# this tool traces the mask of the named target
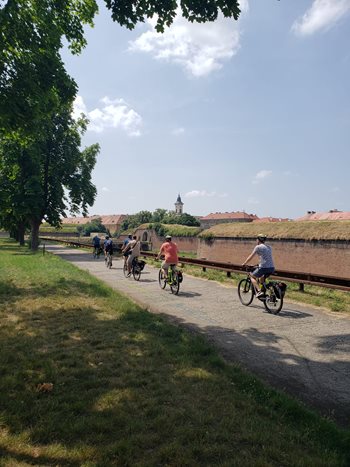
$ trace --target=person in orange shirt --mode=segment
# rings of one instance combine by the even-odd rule
[[[159,252],[157,258],[158,260],[161,256],[165,256],[161,266],[163,270],[165,278],[167,279],[169,266],[173,264],[176,265],[178,262],[178,248],[176,243],[172,242],[172,238],[169,234],[165,238],[165,242],[162,244]]]

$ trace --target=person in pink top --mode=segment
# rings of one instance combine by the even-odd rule
[[[165,238],[165,242],[162,244],[158,255],[157,256],[157,260],[158,258],[159,260],[160,256],[164,256],[164,261],[163,261],[161,266],[164,272],[165,279],[166,277],[167,279],[169,266],[173,264],[176,265],[178,262],[178,248],[176,243],[172,242],[172,237],[168,235]]]

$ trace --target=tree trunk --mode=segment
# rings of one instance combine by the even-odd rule
[[[20,223],[18,226],[18,230],[17,234],[18,238],[17,239],[20,245],[23,246],[25,244],[24,237],[25,231],[24,224]]]
[[[41,223],[41,222],[35,219],[36,220],[32,220],[31,225],[31,250],[35,251],[38,250],[39,244],[39,230]]]

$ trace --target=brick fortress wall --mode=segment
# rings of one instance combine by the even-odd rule
[[[327,241],[283,240],[271,240],[267,242],[272,248],[274,260],[276,269],[321,275],[340,277],[350,279],[350,241]],[[251,252],[256,244],[255,240],[250,239],[220,238],[209,240],[200,239],[196,257],[214,261],[230,262],[234,264],[241,264]],[[257,256],[252,260],[251,264],[257,263]]]

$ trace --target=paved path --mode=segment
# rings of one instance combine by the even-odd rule
[[[124,277],[122,269],[122,260],[115,260],[111,271],[105,267],[103,259],[94,260],[91,254],[82,251],[49,244],[46,249],[60,256],[92,274],[128,296],[143,307],[154,313],[166,314],[172,320],[203,334],[218,347],[227,360],[238,361],[241,365],[277,388],[281,388],[324,413],[333,417],[345,426],[350,427],[350,317],[334,313],[330,313],[309,307],[286,302],[280,314],[276,316],[265,312],[262,304],[255,300],[250,307],[244,307],[239,302],[236,288],[184,275],[184,279],[178,296],[172,295],[168,287],[163,291],[158,287],[158,270],[147,264],[139,282]]]

